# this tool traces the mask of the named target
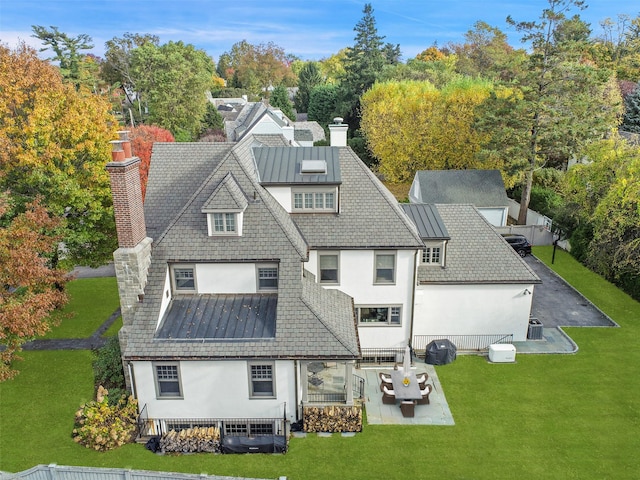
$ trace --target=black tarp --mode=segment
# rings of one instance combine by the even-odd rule
[[[227,436],[222,439],[222,453],[282,453],[286,452],[286,440],[284,436],[280,435],[268,435],[264,436],[249,437],[233,436]]]
[[[425,355],[425,363],[435,365],[444,365],[452,362],[456,359],[457,349],[455,345],[448,339],[439,339],[432,341],[427,345]]]

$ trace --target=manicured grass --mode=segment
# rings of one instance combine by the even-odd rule
[[[106,338],[106,337],[110,337],[116,335],[121,328],[123,324],[122,323],[122,318],[123,317],[119,316],[110,327],[106,330],[102,336]]]
[[[118,467],[264,478],[315,479],[353,479],[426,478],[433,476],[454,479],[636,479],[640,470],[640,349],[636,348],[640,337],[640,304],[579,265],[570,256],[558,251],[553,267],[616,321],[622,328],[572,328],[566,330],[580,347],[576,355],[518,355],[516,364],[489,364],[483,356],[459,356],[454,363],[436,368],[455,420],[455,426],[367,426],[353,438],[309,436],[303,439],[293,438],[287,455],[213,455],[157,456],[135,444],[102,455],[75,445],[70,438],[74,410],[92,394],[89,352],[26,352],[17,379],[0,385],[0,470],[19,471],[37,464],[50,463]],[[551,260],[551,248],[535,248],[534,253],[544,261]]]
[[[62,320],[59,326],[54,327],[44,338],[54,339],[65,338],[85,338],[91,336],[95,331],[119,306],[116,277],[101,277],[99,278],[77,279],[67,283],[67,290],[70,300],[62,311],[62,315],[57,314]]]

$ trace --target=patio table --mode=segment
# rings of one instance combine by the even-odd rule
[[[404,370],[393,370],[391,373],[393,387],[396,399],[401,400],[417,400],[422,398],[421,395],[419,385],[415,374],[413,371],[409,371],[408,376],[410,382],[408,386],[403,385],[404,374]]]

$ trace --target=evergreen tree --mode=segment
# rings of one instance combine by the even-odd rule
[[[296,117],[293,110],[293,106],[290,101],[288,97],[288,93],[286,87],[280,83],[272,92],[270,98],[270,105],[281,110],[290,120],[295,121]]]
[[[308,119],[316,121],[328,131],[328,124],[331,123],[337,112],[338,91],[337,86],[330,84],[325,85],[320,85],[316,87],[311,91],[308,110]]]
[[[298,91],[294,100],[295,107],[298,112],[308,112],[310,95],[313,88],[323,83],[323,79],[321,73],[319,65],[317,62],[307,62],[302,68],[298,76]]]
[[[339,100],[340,104],[339,108],[350,127],[350,131],[354,132],[359,129],[359,114],[360,96],[374,84],[387,61],[383,42],[384,38],[378,34],[371,4],[365,4],[362,18],[353,29],[356,33],[354,46],[347,51],[344,63],[345,73],[341,78]]]
[[[634,91],[625,97],[624,104],[625,112],[623,117],[623,121],[621,127],[622,130],[635,133],[640,133],[640,83],[639,81]]]

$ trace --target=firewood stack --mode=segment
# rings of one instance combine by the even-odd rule
[[[362,432],[362,409],[358,406],[328,406],[326,407],[305,407],[303,411],[304,425],[304,431],[309,432]]]
[[[220,437],[219,430],[215,427],[194,427],[179,431],[171,430],[162,436],[160,440],[160,448],[162,452],[169,453],[194,453],[199,452],[220,453]]]

